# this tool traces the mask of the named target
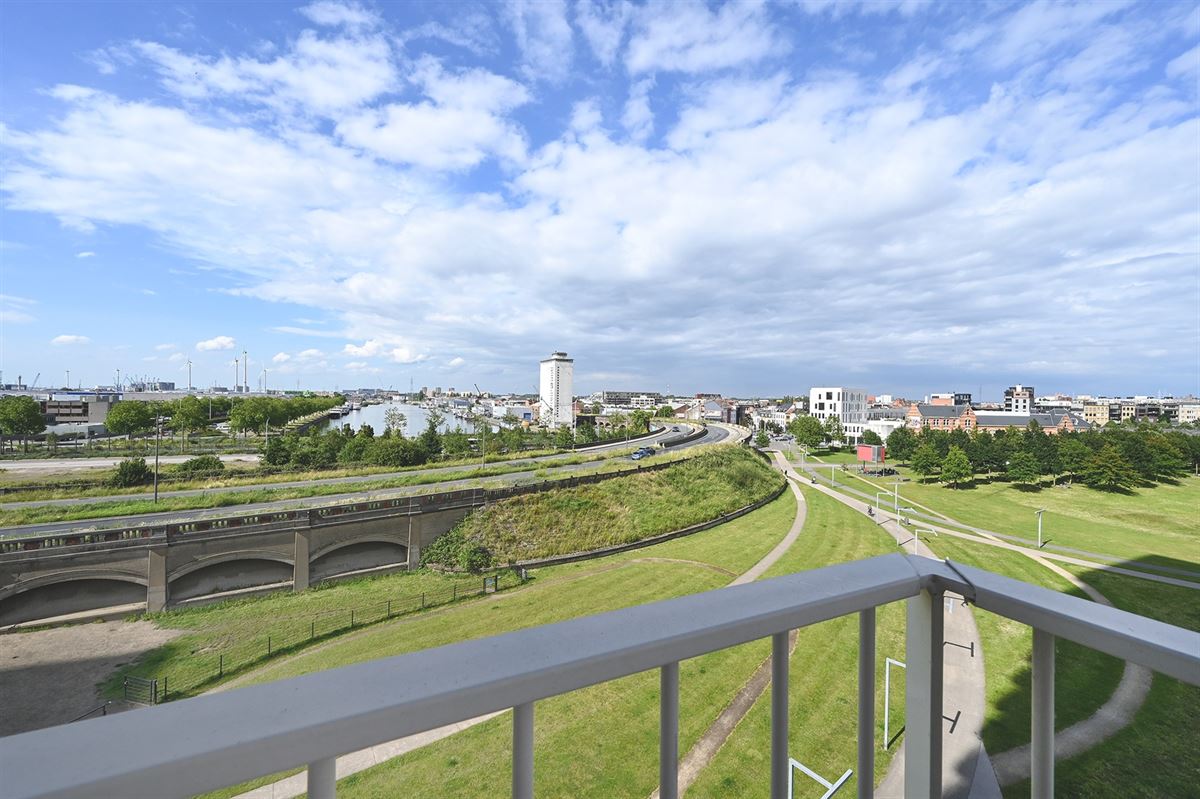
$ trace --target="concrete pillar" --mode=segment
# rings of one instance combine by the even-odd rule
[[[297,592],[305,590],[309,587],[310,576],[309,572],[311,541],[311,530],[298,530],[295,534],[293,590]]]
[[[163,547],[148,550],[147,578],[147,611],[152,613],[166,609],[168,599],[167,566],[167,547]]]
[[[422,526],[422,518],[420,514],[411,513],[408,517],[408,569],[414,570],[420,567]]]

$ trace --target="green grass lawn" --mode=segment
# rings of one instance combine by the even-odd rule
[[[1138,488],[1128,494],[1096,491],[1081,485],[1050,487],[1048,482],[1039,490],[1025,490],[1006,482],[981,482],[970,488],[952,489],[934,482],[921,483],[907,467],[899,467],[902,476],[910,479],[901,485],[901,503],[924,505],[965,524],[1036,541],[1037,523],[1035,511],[1044,507],[1043,538],[1053,544],[1123,558],[1200,571],[1200,530],[1195,523],[1200,505],[1200,478],[1186,476],[1177,483]],[[893,489],[891,478],[857,478],[839,472],[837,479],[866,492]]]
[[[1192,797],[1200,795],[1200,755],[1197,751],[1197,720],[1200,716],[1200,688],[1156,674],[1147,700],[1131,724],[1110,739],[1075,758],[1056,763],[1056,795],[1068,799],[1126,799],[1130,797]],[[1069,565],[1067,569],[1096,588],[1120,608],[1192,630],[1200,630],[1200,602],[1197,591]],[[1029,796],[1029,783],[1024,781],[1005,790],[1005,797]],[[1062,692],[1063,682],[1059,678],[1055,689]]]
[[[760,510],[713,529],[644,549],[593,560],[534,570],[530,584],[505,595],[381,625],[261,668],[238,683],[265,682],[374,659],[719,587],[766,555],[791,526],[797,505],[789,491]],[[393,796],[399,783],[414,795],[488,795],[497,783],[507,785],[510,716],[503,716],[343,781],[338,795]],[[604,707],[607,719],[643,720],[613,762],[637,764],[637,780],[649,779],[648,795],[658,770],[641,762],[656,754],[657,717],[657,675],[644,674],[538,703],[537,751],[556,751],[555,762],[565,763],[569,756],[598,768],[609,760],[597,760],[597,753],[609,751],[606,741],[593,741],[586,723],[581,730],[577,720],[591,718],[597,707]],[[693,741],[727,702],[711,698],[746,680],[768,650],[763,641],[690,661],[681,667],[681,707]],[[636,772],[627,770],[607,787],[594,795],[624,795],[624,781]],[[274,775],[212,794],[210,799],[228,796],[283,776]],[[542,795],[563,795],[563,791],[538,784]],[[538,779],[544,779],[549,769],[541,767]],[[702,709],[717,704],[709,717]],[[592,756],[585,749],[595,743]],[[602,770],[594,779],[606,779]]]
[[[800,630],[790,664],[790,753],[827,778],[835,778],[856,764],[858,616],[847,616]],[[868,519],[818,492],[802,488],[808,505],[806,525],[799,541],[765,575],[771,577],[897,551],[893,540]],[[770,690],[761,696],[687,794],[694,797],[769,796],[770,724]],[[877,676],[881,683],[884,657],[903,657],[905,620],[903,603],[895,603],[877,609]],[[896,747],[888,751],[877,750],[875,780],[882,778]],[[877,691],[876,740],[882,741],[883,691]],[[852,796],[857,775],[842,790]],[[903,707],[893,699],[893,712],[902,718]]]

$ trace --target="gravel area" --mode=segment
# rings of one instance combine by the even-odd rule
[[[180,634],[178,630],[159,629],[150,621],[128,621],[83,624],[44,630],[0,635],[0,737],[68,722],[103,703],[97,687],[113,671]]]

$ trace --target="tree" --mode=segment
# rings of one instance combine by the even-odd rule
[[[390,407],[384,412],[385,430],[389,431],[394,435],[403,438],[407,427],[407,418],[405,414],[396,407]]]
[[[769,445],[769,438],[765,430],[760,429],[755,436],[755,445],[761,449]]]
[[[970,446],[967,450],[968,457],[975,472],[990,472],[993,461],[994,439],[991,433],[985,429],[976,429],[972,434]]]
[[[669,405],[663,405],[658,407],[655,412],[655,416],[663,418],[673,418],[675,414],[673,407]]]
[[[28,450],[28,437],[42,432],[46,427],[40,404],[31,397],[11,395],[0,397],[0,434],[14,438],[21,437],[24,449]]]
[[[128,458],[119,463],[114,474],[110,479],[110,484],[115,487],[131,487],[145,484],[151,481],[154,473],[148,466],[143,458]]]
[[[826,438],[835,446],[839,445],[845,440],[845,436],[842,425],[839,418],[835,415],[830,415],[825,421],[823,428]]]
[[[1081,474],[1092,454],[1091,449],[1075,436],[1064,435],[1058,442],[1058,456],[1064,472],[1073,479]]]
[[[957,446],[951,446],[949,451],[941,466],[941,479],[944,483],[949,482],[953,488],[957,488],[959,483],[970,481],[974,475],[970,462],[964,450]]]
[[[1114,491],[1127,489],[1138,481],[1138,474],[1125,459],[1117,448],[1111,444],[1106,444],[1101,450],[1093,454],[1088,460],[1081,474],[1082,481],[1090,487],[1102,490]]]
[[[441,454],[443,448],[439,429],[444,421],[444,416],[435,410],[431,410],[427,416],[426,426],[418,438],[431,457]]]
[[[203,429],[207,426],[207,408],[197,397],[189,395],[180,399],[173,407],[171,417],[171,425],[173,429],[189,437],[192,432]]]
[[[1032,453],[1022,449],[1013,453],[1007,465],[1007,475],[1010,480],[1016,483],[1026,485],[1032,485],[1036,484],[1041,474],[1041,469],[1037,459]]]
[[[635,430],[642,432],[648,432],[650,428],[650,415],[646,410],[639,409],[633,411],[630,415],[630,422]]]
[[[937,472],[941,464],[941,460],[935,447],[929,442],[925,442],[918,447],[912,457],[911,465],[914,472],[924,478]]]
[[[130,438],[133,434],[146,432],[152,429],[155,421],[153,410],[148,403],[137,401],[120,401],[113,405],[109,410],[104,423],[108,431],[116,435],[125,435]]]
[[[1184,473],[1187,468],[1187,461],[1182,453],[1165,437],[1159,434],[1149,436],[1146,443],[1152,458],[1156,479],[1160,481],[1173,479]]]
[[[573,430],[567,426],[560,426],[555,432],[554,438],[556,447],[560,449],[569,449],[573,447],[574,441]]]
[[[871,445],[883,445],[883,440],[874,430],[865,430],[862,435],[861,439],[861,443]]]
[[[911,458],[917,447],[916,437],[911,429],[903,425],[890,433],[887,439],[887,447],[888,455],[898,461],[905,462]]]
[[[788,431],[794,436],[797,444],[810,450],[820,446],[824,439],[824,430],[818,418],[806,415],[794,417],[787,427]]]

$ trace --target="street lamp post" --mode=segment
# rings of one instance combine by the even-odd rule
[[[1038,520],[1037,541],[1037,545],[1039,549],[1043,547],[1042,534],[1042,520],[1045,509],[1040,509],[1035,511]]]
[[[159,490],[159,462],[161,431],[161,418],[156,414],[156,428],[155,451],[154,489],[154,503],[157,503]]]

